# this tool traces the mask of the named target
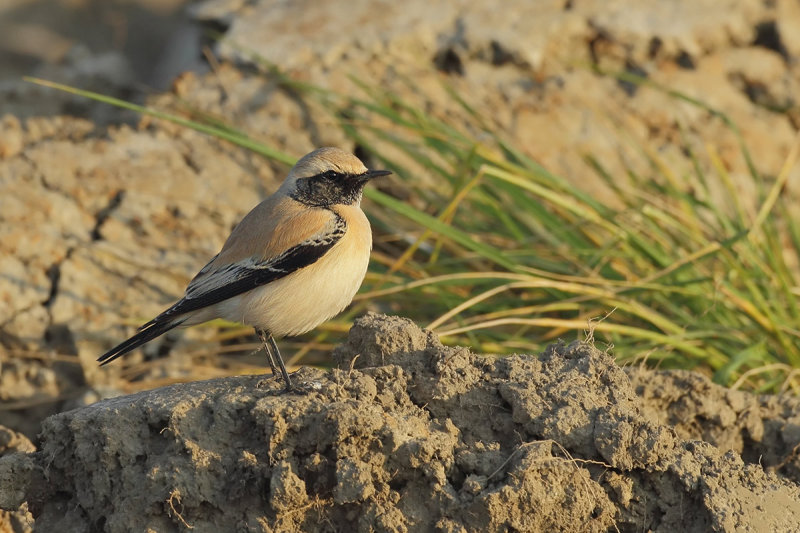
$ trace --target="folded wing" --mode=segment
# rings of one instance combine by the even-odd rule
[[[326,210],[323,220],[318,214],[312,219],[303,221],[303,216],[288,220],[293,224],[301,224],[295,234],[309,233],[316,226],[317,231],[297,244],[289,247],[274,255],[270,254],[270,241],[256,253],[237,258],[229,251],[236,248],[237,230],[232,234],[222,251],[204,267],[190,283],[183,298],[152,320],[140,327],[138,333],[97,359],[104,365],[181,324],[189,318],[189,313],[208,307],[286,276],[315,262],[331,249],[345,234],[347,228],[345,220],[334,212]],[[240,226],[249,221],[245,219]],[[287,235],[285,230],[281,235]]]
[[[263,259],[248,258],[225,266],[207,273],[202,272],[190,284],[183,299],[165,313],[182,314],[215,304],[286,276],[315,262],[334,246],[345,235],[346,223],[340,216],[332,213],[334,217],[325,230],[271,258]]]

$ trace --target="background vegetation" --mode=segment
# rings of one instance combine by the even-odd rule
[[[718,383],[761,391],[798,390],[800,361],[800,219],[791,199],[781,194],[797,155],[796,145],[779,176],[762,177],[750,163],[752,190],[758,191],[758,211],[748,210],[721,163],[713,172],[704,171],[694,147],[686,143],[687,168],[671,168],[651,146],[632,146],[648,159],[654,174],[643,176],[631,169],[624,175],[611,175],[592,154],[581,154],[613,193],[613,201],[602,200],[542,167],[489,127],[465,102],[461,103],[470,125],[439,119],[392,94],[360,83],[361,97],[347,97],[294,81],[269,66],[266,74],[304,98],[321,100],[337,125],[366,155],[395,172],[404,188],[393,195],[372,186],[367,189],[365,206],[377,234],[371,269],[353,308],[310,337],[292,346],[295,354],[288,363],[323,363],[329,359],[314,356],[343,336],[353,318],[368,308],[403,315],[437,332],[444,342],[465,345],[486,353],[537,352],[558,339],[592,338],[599,346],[611,349],[621,363],[641,361],[664,368],[685,368],[707,372]],[[295,158],[252,140],[229,124],[191,109],[181,116],[143,108],[103,96],[39,81],[45,84],[170,120],[215,135],[291,166]],[[673,91],[674,99],[699,106],[736,128],[723,114]],[[253,333],[228,324],[219,338],[234,339]],[[718,161],[711,144],[704,155]],[[752,156],[741,143],[742,155],[750,162]],[[403,163],[413,159],[414,169]]]

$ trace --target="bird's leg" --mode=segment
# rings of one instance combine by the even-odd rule
[[[277,371],[279,366],[281,374],[286,386],[287,391],[293,389],[289,375],[286,369],[279,350],[273,336],[265,330],[256,330],[261,339],[264,344],[265,349],[267,353],[273,376],[277,376],[278,375]]]
[[[271,368],[271,372],[275,378],[278,374],[278,370],[274,360],[274,357],[270,349],[268,339],[272,336],[264,330],[256,329],[256,332],[259,336],[264,346],[268,359],[269,364]]]
[[[272,348],[273,354],[277,360],[284,380],[286,385],[286,390],[288,391],[294,389],[292,384],[288,373],[286,369],[280,353],[279,349],[273,336],[270,334],[268,339],[270,344]]]

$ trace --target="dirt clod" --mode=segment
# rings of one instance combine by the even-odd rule
[[[582,343],[552,345],[541,357],[522,355],[501,359],[473,354],[462,348],[442,346],[434,336],[403,319],[370,314],[357,321],[347,342],[333,354],[340,368],[328,372],[307,368],[294,375],[298,384],[316,382],[299,394],[283,394],[278,387],[255,387],[261,377],[244,376],[178,385],[109,400],[51,417],[45,421],[41,451],[0,459],[0,475],[28,460],[33,477],[46,476],[49,491],[37,492],[35,478],[22,488],[39,528],[50,531],[66,520],[75,531],[183,530],[302,531],[608,531],[787,531],[800,522],[800,490],[792,481],[701,440],[692,440],[649,412],[626,374],[610,356]],[[749,404],[747,398],[732,400],[742,410]]]

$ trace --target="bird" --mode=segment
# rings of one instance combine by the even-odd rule
[[[264,346],[273,375],[278,377],[278,367],[287,391],[293,388],[275,339],[305,333],[338,314],[350,304],[366,275],[372,244],[371,226],[360,206],[364,187],[372,179],[393,174],[387,170],[370,170],[353,154],[335,147],[322,147],[300,158],[277,190],[251,210],[232,231],[220,251],[190,281],[182,298],[138,329],[137,333],[99,357],[97,361],[103,366],[178,326],[187,327],[220,318],[254,327]]]

